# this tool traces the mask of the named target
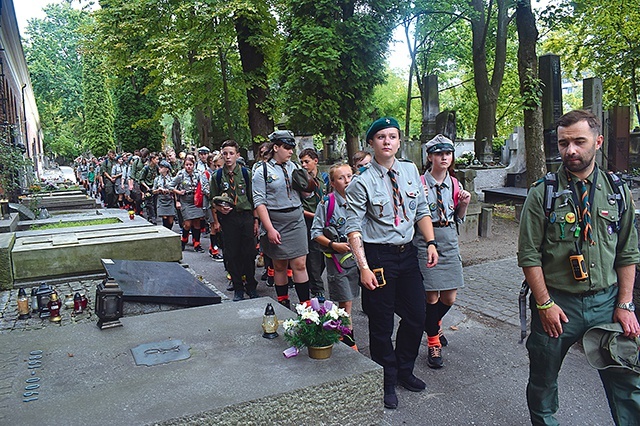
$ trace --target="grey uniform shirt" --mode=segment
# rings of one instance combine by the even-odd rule
[[[346,233],[361,232],[363,241],[367,243],[399,245],[409,243],[414,237],[414,224],[426,216],[430,216],[419,173],[416,167],[412,162],[396,160],[391,168],[396,172],[399,190],[402,195],[408,220],[405,220],[402,208],[398,208],[400,218],[397,227],[395,223],[393,192],[387,169],[376,162],[374,158],[368,167],[350,183],[346,190],[347,200],[347,210]]]
[[[261,205],[266,205],[269,210],[280,210],[301,207],[301,201],[299,193],[291,187],[288,192],[284,172],[281,166],[276,164],[275,160],[271,159],[263,166],[257,167],[252,178],[252,189],[254,204],[256,208]],[[285,165],[289,178],[290,183],[293,170],[297,168],[293,162],[288,161]],[[266,182],[265,179],[265,172],[264,167],[266,167]]]
[[[340,194],[334,191],[335,201],[334,209],[329,223],[337,229],[340,236],[346,236],[346,222],[347,212],[346,208],[347,202]],[[323,229],[325,226],[329,203],[328,196],[317,206],[310,234],[312,240],[323,234]]]
[[[452,186],[454,183],[451,178],[449,173],[447,172],[446,176],[441,185],[441,193],[445,210],[446,218],[449,222],[454,223],[456,222],[460,223],[464,222],[464,218],[458,218],[455,214],[453,195],[453,188]],[[440,218],[437,206],[437,192],[436,188],[437,182],[427,170],[424,175],[426,185],[428,189],[426,197],[433,222],[439,222]],[[462,189],[462,185],[458,182],[460,191]]]
[[[196,190],[198,182],[200,181],[203,194],[209,194],[209,181],[204,174],[194,170],[190,176],[183,168],[174,178],[173,176],[170,186],[171,189],[182,190],[186,191],[185,195],[179,197],[192,196]]]

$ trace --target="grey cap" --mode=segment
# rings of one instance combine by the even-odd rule
[[[611,323],[595,326],[586,331],[583,337],[583,347],[588,361],[591,366],[600,370],[610,368],[625,368],[640,374],[639,348],[640,344],[640,338],[631,338],[625,337],[621,324],[617,323]]]
[[[171,169],[171,166],[169,162],[165,160],[161,160],[159,164],[160,167],[163,167]]]
[[[296,144],[295,139],[293,132],[286,130],[277,130],[268,136],[269,140],[274,143],[282,143],[292,147],[295,147]]]
[[[210,151],[210,149],[209,148],[205,146],[201,146],[197,151],[199,153],[209,153]]]
[[[427,153],[448,152],[456,152],[452,141],[446,137],[438,133],[434,138],[427,142],[426,149]]]

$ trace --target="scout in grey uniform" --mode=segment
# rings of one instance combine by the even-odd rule
[[[433,267],[437,262],[438,256],[429,211],[417,168],[412,162],[398,161],[395,157],[400,145],[399,125],[395,119],[385,117],[375,121],[368,130],[366,138],[374,151],[374,157],[369,167],[347,186],[347,226],[348,240],[361,274],[363,308],[369,319],[370,350],[372,359],[384,367],[384,406],[390,409],[397,408],[398,401],[395,390],[396,383],[413,392],[423,391],[426,386],[424,382],[413,375],[414,362],[417,356],[424,327],[425,300],[421,274],[416,250],[412,243],[416,223],[427,241],[428,251],[428,266]],[[401,317],[397,333],[395,351],[391,339],[394,327],[394,312]]]
[[[202,191],[208,193],[209,191],[209,181],[199,172],[194,170],[195,164],[195,158],[189,154],[185,159],[184,168],[172,180],[171,186],[178,199],[176,207],[180,209],[184,220],[181,240],[182,244],[182,249],[184,250],[188,241],[189,232],[191,231],[194,251],[199,252],[205,252],[200,243],[200,222],[204,215],[204,210],[200,207],[195,206],[194,201],[194,195],[199,181],[202,187]]]
[[[446,346],[447,341],[441,331],[441,321],[455,301],[457,289],[464,287],[462,264],[458,243],[457,224],[464,220],[470,199],[470,193],[463,190],[457,180],[453,180],[448,171],[453,163],[454,146],[452,141],[442,135],[438,135],[427,143],[427,153],[431,168],[425,172],[423,184],[431,215],[439,255],[438,264],[429,270],[425,265],[427,254],[427,247],[421,235],[415,234],[414,244],[417,248],[426,296],[425,329],[427,334],[428,352],[427,365],[431,368],[441,368],[443,364],[441,350],[442,346]],[[454,192],[459,200],[454,201]],[[454,191],[454,185],[459,186]]]
[[[311,238],[325,250],[328,286],[330,299],[335,302],[351,316],[352,301],[360,294],[359,281],[359,273],[349,246],[346,240],[346,196],[345,191],[352,178],[352,168],[347,164],[338,164],[331,167],[329,174],[331,184],[334,190],[323,199],[322,203],[318,205],[311,228]],[[351,332],[343,337],[343,342],[357,350],[352,328]],[[326,216],[331,215],[328,221]]]
[[[309,281],[305,263],[308,250],[307,229],[304,219],[300,194],[291,187],[291,176],[297,166],[290,161],[295,144],[294,135],[289,131],[277,131],[268,136],[273,144],[273,154],[270,160],[264,163],[262,167],[257,168],[252,179],[252,186],[254,205],[265,232],[260,241],[262,251],[274,261],[276,293],[279,302],[285,306],[290,307],[288,292],[287,265],[291,266],[295,288],[300,302],[309,300]]]
[[[171,186],[172,178],[170,174],[171,166],[166,160],[162,160],[159,164],[159,169],[160,173],[154,180],[153,193],[157,195],[157,215],[162,217],[163,226],[169,229],[172,229],[174,218],[176,214],[174,194]]]

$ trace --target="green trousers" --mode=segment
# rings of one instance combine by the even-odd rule
[[[554,416],[558,409],[558,391],[557,378],[563,360],[571,346],[582,338],[583,334],[592,326],[613,322],[613,313],[617,300],[618,286],[611,287],[593,295],[582,297],[549,289],[550,296],[568,317],[569,322],[563,324],[563,333],[557,338],[551,338],[543,331],[535,300],[531,296],[531,333],[526,344],[530,361],[529,381],[527,387],[527,399],[532,425],[559,425]],[[606,393],[613,419],[616,425],[640,425],[640,376],[627,369],[610,368],[598,371]]]

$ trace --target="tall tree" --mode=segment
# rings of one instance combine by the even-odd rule
[[[85,118],[84,127],[84,133],[85,145],[89,147],[94,155],[104,155],[110,149],[115,149],[114,134],[114,120],[113,103],[111,95],[106,84],[106,79],[102,71],[103,67],[101,61],[90,54],[86,54],[83,58],[83,81],[82,88],[85,101],[84,106],[84,114]]]
[[[538,73],[536,47],[538,39],[538,31],[536,25],[536,20],[532,10],[530,0],[518,0],[516,8],[516,24],[518,31],[519,44],[518,57],[518,67],[520,82],[520,92],[522,97],[524,117],[524,126],[526,161],[527,179],[527,186],[529,186],[544,175],[546,171],[541,100],[542,93],[541,82],[538,77]]]
[[[640,122],[640,9],[636,1],[622,0],[609,0],[605,2],[593,0],[562,0],[549,6],[545,15],[547,26],[553,30],[544,45],[547,50],[561,55],[563,62],[562,71],[578,80],[588,76],[600,77],[603,81],[603,105],[605,109],[618,105],[633,105],[637,120]]]
[[[45,151],[71,159],[81,152],[84,107],[82,95],[82,60],[80,50],[82,35],[79,30],[89,20],[89,14],[85,11],[74,9],[71,5],[71,0],[64,0],[58,4],[50,4],[44,7],[45,18],[30,19],[26,30],[25,55],[29,70],[43,130]]]
[[[362,132],[364,116],[376,85],[384,81],[384,58],[398,14],[397,2],[389,0],[346,1],[324,0],[291,0],[287,3],[288,12],[284,20],[287,36],[281,62],[283,71],[283,90],[286,98],[285,107],[293,128],[309,133],[320,133],[328,137],[333,133],[344,132],[347,143],[347,152],[350,157],[359,149],[358,137]]]

